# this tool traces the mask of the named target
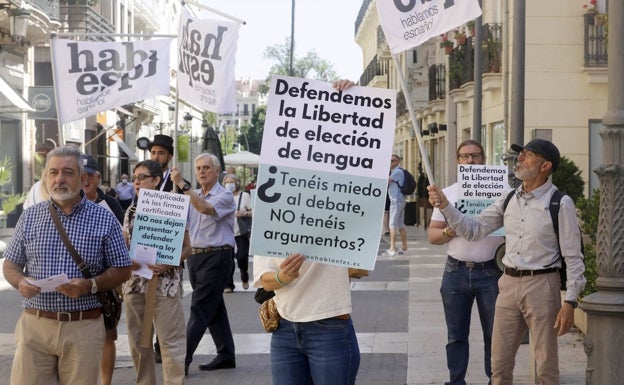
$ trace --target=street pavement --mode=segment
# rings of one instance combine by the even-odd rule
[[[446,329],[439,291],[445,260],[445,246],[429,245],[423,227],[407,226],[409,254],[395,257],[378,257],[375,269],[367,278],[352,282],[353,318],[362,355],[357,385],[403,385],[442,384],[448,379],[445,354]],[[240,282],[236,282],[237,289],[232,294],[224,294],[237,350],[237,368],[210,372],[199,372],[197,366],[212,360],[216,351],[209,334],[204,337],[194,358],[186,384],[271,385],[269,350],[270,334],[264,332],[258,318],[258,306],[253,299],[254,289],[242,290]],[[14,327],[20,312],[20,297],[1,277],[0,282],[0,305],[4,310],[0,314],[0,385],[9,383],[11,363],[14,352]],[[561,379],[561,385],[585,385],[586,358],[580,333],[574,332],[559,338]],[[471,356],[466,380],[469,385],[484,385],[488,382],[483,370],[483,349],[480,325],[475,306],[470,337]],[[135,384],[135,375],[128,349],[125,321],[122,315],[119,331],[117,360],[113,383],[123,385]],[[514,377],[514,385],[530,385],[528,345],[522,345],[518,353]],[[185,288],[184,306],[187,318],[191,291],[187,281]],[[380,254],[388,248],[388,237],[381,236]],[[159,383],[162,383],[162,373],[158,370]]]

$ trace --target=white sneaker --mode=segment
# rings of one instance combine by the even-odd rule
[[[387,251],[382,254],[382,256],[391,257],[392,257],[396,256],[397,252],[396,250],[392,250],[388,249]]]
[[[408,252],[408,250],[406,249],[399,249],[398,252],[399,255],[407,254]]]

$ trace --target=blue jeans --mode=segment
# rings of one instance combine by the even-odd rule
[[[273,332],[271,342],[271,366],[273,385],[306,385],[310,384],[319,385],[354,385],[360,362],[360,355],[358,343],[351,319],[331,318],[317,321],[296,323],[281,319],[278,329]]]
[[[448,341],[446,346],[447,364],[450,374],[450,381],[445,385],[466,385],[465,379],[469,358],[469,336],[472,306],[476,298],[483,333],[485,374],[491,379],[491,340],[494,321],[495,304],[498,293],[498,279],[502,273],[494,260],[473,268],[468,268],[462,263],[449,256],[446,264],[440,291],[441,292],[447,328]]]

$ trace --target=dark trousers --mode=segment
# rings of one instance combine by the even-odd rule
[[[125,200],[118,199],[119,202],[121,206],[124,211],[131,205],[133,199]]]
[[[237,250],[235,256],[240,273],[242,282],[248,282],[249,280],[248,265],[249,267],[249,256],[250,238],[247,236],[236,236],[235,241],[237,246]],[[233,276],[235,271],[235,265],[233,264],[230,276],[227,283],[226,287],[233,289],[235,288]]]
[[[228,249],[193,255],[186,261],[188,268],[189,280],[193,289],[189,319],[187,325],[187,350],[185,364],[190,365],[193,355],[206,330],[209,329],[219,357],[227,360],[234,359],[235,355],[234,343],[223,295],[227,280],[231,273],[233,262],[233,249]]]

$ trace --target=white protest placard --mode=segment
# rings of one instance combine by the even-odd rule
[[[499,197],[510,189],[508,182],[508,170],[507,166],[463,164],[457,165],[458,185],[458,193],[457,206],[458,210],[467,215],[472,216],[476,216],[493,203]],[[504,235],[504,230],[502,228],[489,235]]]
[[[135,258],[137,246],[148,246],[157,250],[156,263],[179,266],[181,258],[182,248],[190,201],[190,197],[186,195],[146,189],[140,189],[138,198],[130,248],[130,257]]]
[[[442,34],[480,16],[482,12],[478,0],[432,0],[422,1],[412,0],[408,1],[400,0],[376,0],[380,23],[392,53],[396,54],[425,42],[431,38]]]
[[[235,61],[240,25],[236,23],[223,20],[196,19],[182,6],[178,31],[178,62],[177,69],[179,97],[184,100],[194,105],[215,113],[231,113],[236,112],[235,67]]]
[[[158,95],[168,95],[170,70],[169,65],[171,39],[158,39],[142,41],[100,42],[52,39],[50,44],[53,55],[52,66],[59,123],[66,123],[110,109]]]
[[[275,76],[272,80],[265,122],[255,204],[250,254],[280,257],[286,257],[293,253],[303,253],[310,261],[368,269],[373,269],[378,250],[394,134],[396,111],[396,90],[354,86],[344,91],[336,91],[328,82],[281,76]]]

